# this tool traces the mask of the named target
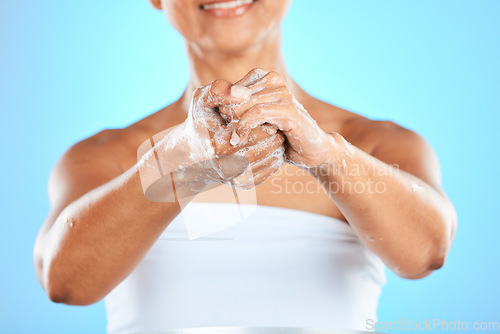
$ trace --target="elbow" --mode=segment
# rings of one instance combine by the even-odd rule
[[[436,228],[432,233],[427,250],[428,255],[425,262],[426,270],[429,274],[436,270],[440,269],[444,266],[447,255],[450,249],[456,232],[457,222],[457,215],[453,206],[450,201],[447,210],[437,219],[435,224]]]
[[[53,270],[49,270],[50,266],[45,265],[41,259],[35,259],[35,266],[38,278],[41,285],[50,300],[55,303],[67,304],[71,304],[70,302],[71,300],[69,291],[65,288],[63,284],[58,283],[58,280],[53,272]]]
[[[428,276],[435,271],[443,267],[445,261],[445,257],[439,257],[439,256],[427,261],[423,261],[420,264],[412,266],[411,268],[405,269],[396,268],[394,271],[397,275],[403,278],[410,280],[416,280],[424,278]]]
[[[427,254],[427,256],[422,256],[420,265],[421,271],[419,275],[416,275],[416,279],[421,278],[427,276],[433,272],[440,269],[444,266],[447,255],[451,241],[445,236],[443,237],[430,243],[428,247],[426,253],[424,249],[424,254]]]
[[[72,292],[70,290],[63,287],[59,287],[49,287],[45,289],[48,296],[51,301],[55,303],[70,305],[75,306],[88,306],[98,302],[101,298],[91,298],[88,296],[83,296],[80,294]]]
[[[71,299],[69,293],[60,288],[50,286],[48,283],[45,288],[46,293],[50,300],[55,303],[66,304],[70,305],[71,303]]]
[[[440,269],[444,266],[456,229],[456,215],[451,215],[450,219],[443,219],[434,225],[439,227],[434,230],[424,243],[414,251],[412,257],[407,257],[400,262],[406,264],[404,265],[396,266],[394,272],[402,278],[414,280],[426,277],[435,271]]]
[[[95,303],[101,300],[102,296],[97,296],[95,292],[84,288],[75,280],[70,279],[67,274],[58,270],[55,263],[51,263],[47,266],[40,265],[37,269],[37,272],[40,272],[39,277],[42,286],[48,297],[52,302],[62,304],[80,306],[87,306]]]
[[[40,236],[36,239],[33,254],[33,261],[36,274],[39,282],[45,292],[50,300],[55,303],[60,303],[64,304],[68,303],[70,299],[68,294],[61,284],[57,283],[58,281],[53,259],[49,258],[45,247],[43,247]]]
[[[47,247],[43,247],[42,241],[38,238],[36,239],[33,254],[33,259],[36,275],[41,285],[48,297],[52,302],[61,304],[85,306],[93,304],[101,300],[105,295],[99,295],[93,290],[84,287],[89,285],[74,278],[80,276],[71,273],[67,265],[59,258],[51,252],[47,251]]]
[[[71,278],[70,276],[52,271],[52,273],[49,272],[44,282],[43,287],[48,297],[52,302],[62,304],[78,306],[86,306],[94,304],[100,301],[105,296],[98,293],[99,292],[94,289],[84,287],[89,284],[87,284]]]
[[[64,284],[47,281],[44,287],[47,295],[52,302],[62,304],[78,306],[88,306],[98,302],[103,298],[98,297],[94,297],[91,293],[86,293],[83,291],[78,291],[74,288],[69,288]]]
[[[444,266],[444,258],[441,258],[418,267],[417,269],[413,268],[410,270],[401,270],[400,268],[396,268],[394,271],[399,277],[404,278],[410,280],[416,280],[424,278],[428,276],[437,270]]]
[[[402,278],[410,280],[415,280],[424,278],[428,276],[433,272],[443,267],[445,261],[445,257],[437,255],[426,259],[416,259],[412,261],[405,261],[405,265],[399,266],[395,266],[391,269],[395,274]]]

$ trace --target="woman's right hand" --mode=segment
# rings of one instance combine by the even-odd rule
[[[192,196],[206,188],[210,183],[227,184],[244,189],[250,189],[260,184],[280,168],[284,161],[284,135],[272,127],[262,126],[254,129],[246,141],[235,146],[230,143],[242,106],[246,109],[259,103],[259,99],[252,96],[260,90],[258,82],[268,73],[259,69],[249,72],[236,86],[225,80],[217,80],[196,90],[193,95],[187,118],[183,123],[169,130],[167,134],[161,133],[152,138],[156,144],[153,150],[144,156],[143,161],[148,161],[147,157],[157,158],[162,170],[163,180],[157,178],[148,182],[145,175],[141,177],[147,198],[152,200],[165,198],[165,186],[174,182],[178,198]],[[155,164],[148,163],[154,168]]]
[[[214,182],[230,184],[243,189],[249,189],[261,183],[281,167],[284,161],[284,135],[275,129],[268,126],[262,126],[254,130],[247,141],[237,146],[231,145],[231,139],[239,117],[241,107],[249,108],[261,102],[253,96],[261,90],[259,83],[267,72],[260,70],[254,70],[250,72],[235,85],[225,80],[217,80],[195,91],[185,124],[184,132],[190,135],[196,132],[199,147],[205,147],[202,153],[202,161],[207,161],[213,168],[202,168],[205,179]],[[199,151],[195,147],[191,147],[191,152]],[[207,151],[211,157],[205,159]]]

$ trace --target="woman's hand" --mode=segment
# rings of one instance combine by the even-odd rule
[[[238,110],[247,110],[241,114],[232,142],[236,145],[245,142],[254,128],[267,124],[275,127],[285,134],[287,139],[286,156],[288,162],[303,167],[316,167],[328,162],[330,148],[333,144],[333,138],[319,127],[315,121],[289,91],[281,75],[275,72],[269,72],[257,83],[247,86],[254,91],[256,87],[258,92],[253,94]]]
[[[231,145],[230,141],[239,117],[238,113],[242,105],[248,103],[254,91],[250,88],[244,87],[256,83],[264,74],[251,72],[234,85],[224,80],[217,80],[206,86],[195,91],[187,122],[195,128],[202,124],[201,129],[206,129],[212,145],[217,166],[219,171],[219,179],[210,179],[215,182],[228,183],[241,188],[248,189],[258,185],[279,169],[284,161],[284,148],[283,144],[285,137],[274,128],[266,126],[258,126],[252,129],[246,142],[238,147]],[[235,157],[239,158],[247,164],[236,175],[234,166]],[[206,133],[197,135],[206,138]]]
[[[228,184],[245,189],[250,189],[261,183],[281,167],[284,161],[284,135],[271,127],[256,127],[250,132],[248,140],[237,147],[229,144],[236,125],[235,116],[228,119],[229,114],[220,112],[224,105],[227,111],[247,102],[253,91],[241,85],[234,85],[224,80],[217,80],[206,86],[197,89],[193,96],[186,121],[166,133],[156,135],[161,139],[155,148],[164,177],[150,182],[143,180],[143,184],[147,198],[160,200],[172,197],[164,191],[166,184],[175,183],[177,195],[182,197],[191,196],[204,189],[211,183],[222,184]],[[241,84],[254,82],[245,77]]]

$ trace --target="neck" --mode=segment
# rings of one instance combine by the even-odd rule
[[[198,87],[204,86],[217,79],[223,79],[235,83],[251,70],[255,68],[261,68],[268,71],[280,72],[292,93],[299,93],[300,88],[298,86],[288,74],[281,49],[281,34],[280,30],[276,30],[251,47],[241,52],[225,52],[203,49],[193,43],[186,42],[186,49],[190,70],[190,80],[186,89],[179,102],[187,109],[189,105],[192,94]]]

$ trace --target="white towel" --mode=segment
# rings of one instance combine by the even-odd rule
[[[135,270],[105,298],[108,321],[107,333],[118,334],[157,331],[179,328],[225,326],[260,326],[338,328],[364,330],[369,319],[376,322],[376,312],[382,287],[385,283],[384,266],[380,259],[366,248],[346,223],[330,217],[296,210],[262,206],[255,206],[253,212],[240,223],[203,238],[191,240],[180,215],[172,222]],[[197,215],[199,221],[209,225],[225,219],[235,205],[220,203],[192,203],[187,206],[191,219]]]

